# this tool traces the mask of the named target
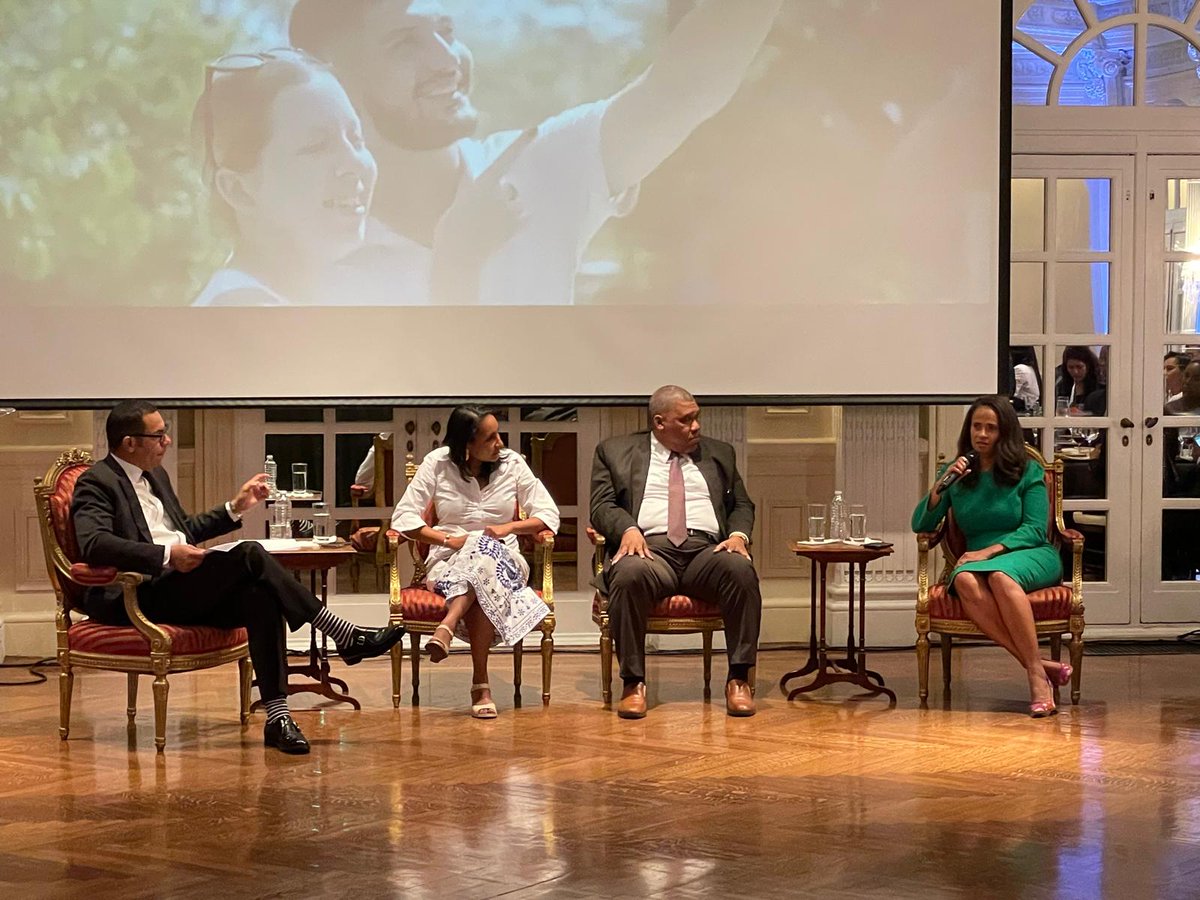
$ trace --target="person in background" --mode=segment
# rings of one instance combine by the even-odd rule
[[[1191,361],[1191,357],[1186,353],[1179,351],[1171,351],[1164,356],[1163,363],[1164,393],[1167,405],[1181,398],[1183,371]]]
[[[453,409],[447,421],[444,445],[426,454],[393,513],[392,527],[410,539],[431,545],[427,559],[427,588],[445,599],[446,613],[425,648],[434,664],[446,658],[454,634],[469,641],[472,659],[471,714],[477,719],[496,719],[497,712],[488,681],[489,648],[497,642],[512,647],[543,621],[550,609],[528,584],[529,568],[519,549],[518,536],[558,530],[561,518],[554,501],[520,454],[504,447],[496,415],[476,407],[464,406]],[[518,510],[523,510],[527,517],[518,519]]]
[[[1041,379],[1036,354],[1032,346],[1015,346],[1010,349],[1010,358],[1013,368],[1012,400],[1019,414],[1036,415],[1040,413]]]
[[[969,408],[958,437],[957,458],[940,472],[930,492],[917,504],[912,516],[913,532],[933,531],[950,510],[966,540],[967,551],[958,558],[948,585],[949,592],[961,600],[965,613],[982,633],[1008,651],[1024,669],[1030,690],[1030,715],[1036,718],[1056,714],[1052,684],[1065,685],[1070,679],[1073,667],[1041,658],[1028,592],[1062,583],[1061,557],[1048,540],[1049,500],[1042,467],[1025,453],[1018,416],[1004,397],[979,397]],[[961,477],[943,492],[936,485],[948,469]],[[978,453],[978,462],[969,469],[967,453]]]
[[[1056,389],[1056,399],[1066,399],[1071,415],[1104,415],[1106,411],[1106,390],[1100,379],[1100,365],[1095,353],[1087,346],[1069,346],[1064,348],[1060,373]]]

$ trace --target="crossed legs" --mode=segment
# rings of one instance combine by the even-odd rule
[[[471,649],[473,676],[472,685],[488,685],[488,662],[490,649],[495,637],[494,626],[476,602],[476,596],[473,588],[468,588],[466,593],[455,597],[448,602],[446,614],[427,645],[432,662],[438,662],[445,658],[456,627],[460,621],[465,623]],[[490,705],[494,708],[490,687],[473,687],[471,693],[473,710]]]
[[[1035,703],[1053,700],[1053,693],[1048,677],[1051,672],[1056,672],[1060,664],[1041,658],[1031,605],[1026,594],[1010,576],[1001,572],[982,573],[962,572],[954,578],[955,590],[972,622],[989,638],[1009,652],[1025,669],[1029,682],[1031,701]]]

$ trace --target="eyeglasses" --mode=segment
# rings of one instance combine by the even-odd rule
[[[152,439],[156,441],[160,444],[164,444],[169,437],[169,428],[165,428],[161,431],[152,433],[134,433],[127,436],[137,438]]]
[[[215,128],[212,95],[212,85],[218,75],[257,71],[271,61],[290,60],[323,66],[318,60],[301,50],[289,47],[280,47],[254,53],[232,53],[221,57],[206,65],[204,91],[202,95],[204,124],[204,176],[206,181],[212,179],[217,167],[214,146],[214,134]]]

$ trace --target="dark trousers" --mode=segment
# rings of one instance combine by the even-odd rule
[[[198,567],[190,572],[169,572],[139,589],[139,605],[151,621],[164,624],[201,625],[225,628],[246,627],[250,654],[263,701],[286,696],[286,654],[284,620],[293,631],[312,620],[321,608],[320,601],[256,542],[244,542],[227,552],[210,552]]]
[[[663,534],[646,538],[654,558],[627,556],[614,564],[610,561],[606,566],[605,579],[608,595],[608,612],[622,679],[643,681],[645,676],[645,639],[649,610],[655,603],[672,594],[684,594],[719,606],[724,623],[728,660],[731,665],[755,665],[760,628],[762,600],[757,576],[751,561],[739,554],[722,551],[714,553],[715,541],[702,537],[690,537],[681,547],[675,547]]]

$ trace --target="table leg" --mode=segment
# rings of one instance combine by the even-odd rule
[[[779,684],[780,690],[786,694],[787,690],[787,682],[793,679],[810,673],[818,669],[817,652],[817,562],[813,559],[810,563],[810,628],[808,660],[800,669],[784,674],[781,678]]]
[[[856,648],[854,615],[855,605],[855,571],[853,563],[848,563],[848,628],[845,659],[836,661],[835,664],[844,669],[853,672],[858,670]]]

